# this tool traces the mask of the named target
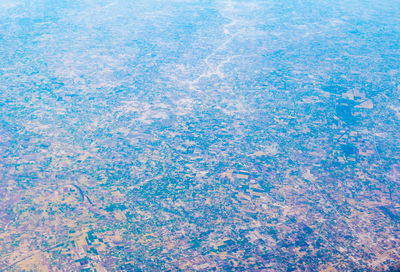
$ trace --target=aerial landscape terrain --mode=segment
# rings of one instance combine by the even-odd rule
[[[400,2],[385,0],[281,0],[0,0],[0,271],[267,271],[366,271],[379,272],[400,270]]]

